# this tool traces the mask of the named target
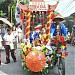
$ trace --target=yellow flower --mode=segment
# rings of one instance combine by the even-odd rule
[[[53,55],[51,55],[51,58],[53,58]]]
[[[65,53],[63,53],[61,57],[64,58],[65,58]]]
[[[42,48],[43,50],[45,47],[45,45],[43,45]]]
[[[27,45],[28,48],[31,48],[31,44],[29,42]]]
[[[26,56],[22,54],[22,59],[26,58],[24,57]]]
[[[65,49],[65,46],[61,46],[62,49]]]
[[[23,51],[26,52],[27,48],[26,50],[26,46],[24,46]]]
[[[48,49],[46,49],[46,53],[48,53]]]
[[[35,51],[37,49],[33,48],[32,47],[32,51]]]
[[[23,50],[24,44],[25,43],[21,43],[20,45],[20,49],[21,47]]]

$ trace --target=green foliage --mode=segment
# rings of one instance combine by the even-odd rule
[[[23,67],[24,71],[29,72],[31,71],[27,68],[27,67],[25,62],[24,61]]]
[[[42,71],[43,74],[47,75],[49,72],[50,68],[49,67],[45,67]]]
[[[72,28],[74,24],[72,21],[69,20],[74,20],[75,14],[74,12],[73,15],[72,13],[69,17],[65,17],[65,23],[64,23],[70,32],[71,33],[72,32]]]
[[[0,11],[0,17],[5,17],[6,13],[4,13],[1,9]]]
[[[0,0],[1,1],[0,6],[0,12],[1,10],[5,13],[7,14],[5,15],[7,18],[8,14],[8,5],[10,4],[10,0]]]
[[[75,13],[74,13],[69,16],[75,17]]]
[[[0,0],[0,16],[3,17],[8,17],[9,21],[10,19],[10,11],[8,13],[8,6],[10,10],[11,9],[12,9],[12,22],[15,22],[15,12],[16,0]]]
[[[65,24],[68,29],[70,32],[71,33],[72,32],[72,28],[74,24],[74,23],[68,20],[66,20]]]
[[[15,23],[16,22],[15,17],[15,10],[16,4],[12,3],[11,7],[12,5],[11,10],[12,8],[12,22]]]
[[[28,3],[33,0],[19,0],[22,5],[23,3],[23,5]]]
[[[6,0],[0,0],[0,3],[4,2]]]

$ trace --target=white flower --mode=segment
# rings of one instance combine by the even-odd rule
[[[48,64],[46,63],[45,67],[48,67]]]
[[[35,50],[41,50],[41,47],[39,46],[34,47],[37,49]]]

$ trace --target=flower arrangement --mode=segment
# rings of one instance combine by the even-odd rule
[[[51,45],[55,46],[57,50],[58,51],[54,52],[54,54],[58,54],[56,55],[63,57],[61,58],[65,58],[68,54],[67,49],[67,43],[64,38],[65,37],[61,36],[58,35],[54,37],[51,42],[52,42]],[[54,51],[55,51],[55,50],[54,49]]]
[[[27,44],[27,45],[24,44],[22,43],[20,44],[20,46],[22,49],[20,55],[22,59],[23,64],[22,65],[23,66],[24,70],[28,72],[31,72],[31,70],[26,66],[26,57],[28,57],[29,54],[32,55],[30,54],[31,52],[35,52],[36,51],[36,49],[38,49],[37,51],[40,51],[39,55],[38,55],[41,58],[44,57],[44,60],[43,59],[41,63],[43,63],[43,61],[45,62],[45,64],[44,67],[41,70],[38,71],[39,74],[41,73],[47,74],[49,72],[49,69],[52,65],[51,65],[51,59],[52,59],[52,57],[50,51],[46,48],[46,46],[44,45],[40,47],[40,50],[38,48],[35,48],[35,47],[31,47],[31,44]],[[40,54],[42,52],[42,54],[43,56],[41,56],[41,54]],[[40,56],[39,55],[40,55]],[[44,60],[45,60],[45,61]],[[34,72],[34,71],[33,72]]]
[[[67,47],[66,44],[68,43],[64,42],[64,38],[59,36],[57,36],[53,38],[51,42],[51,45],[52,51],[48,49],[45,45],[40,46],[40,48],[38,47],[39,48],[33,47],[32,47],[30,43],[26,44],[26,45],[22,43],[21,42],[20,46],[22,49],[20,55],[22,59],[22,65],[25,71],[28,72],[35,72],[40,73],[38,75],[41,73],[45,73],[43,74],[47,75],[48,72],[49,74],[50,69],[53,68],[53,67],[57,62],[56,63],[57,59],[55,58],[59,57],[64,58],[68,55],[67,49],[66,51]]]
[[[25,59],[24,58],[28,55],[27,54],[32,51],[31,44],[30,43],[26,45],[23,43],[22,44],[21,42],[20,47],[22,49],[21,53],[22,52],[21,58]],[[23,55],[23,56],[22,57],[22,55]]]
[[[22,50],[20,52],[20,56],[22,60],[22,64],[24,71],[29,72],[31,71],[27,68],[26,63],[26,57],[28,54],[30,52],[34,50],[34,48],[31,48],[31,44],[30,43],[26,45],[23,43],[22,44],[21,42],[20,47]]]

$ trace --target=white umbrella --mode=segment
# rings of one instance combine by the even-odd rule
[[[12,27],[12,24],[5,18],[1,18],[0,16],[0,20],[7,24],[11,27]]]

